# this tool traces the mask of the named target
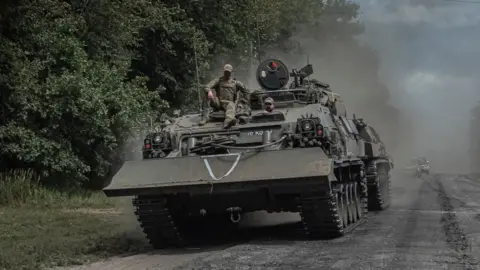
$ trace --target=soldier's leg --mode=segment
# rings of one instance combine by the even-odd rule
[[[222,106],[225,111],[225,118],[228,119],[234,119],[235,117],[235,103],[231,101],[222,101]]]
[[[249,103],[246,99],[240,99],[238,103],[236,105],[236,116],[241,123],[247,123],[249,115],[251,115],[251,109]]]
[[[203,110],[202,115],[200,120],[199,125],[205,125],[209,118],[210,112],[210,108],[219,109],[221,105],[220,104],[219,99],[216,97],[215,97],[211,100],[205,97],[203,105]]]
[[[225,115],[224,128],[228,128],[236,124],[235,111],[235,103],[231,101],[223,101],[222,99],[222,106],[225,111]]]
[[[204,98],[202,106],[203,108],[201,118],[199,122],[200,127],[201,126],[205,125],[208,120],[210,112],[210,103],[208,99],[206,98]]]
[[[210,106],[216,110],[222,109],[222,106],[220,101],[218,97],[214,97],[211,101],[210,99]]]

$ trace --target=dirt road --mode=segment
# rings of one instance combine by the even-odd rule
[[[236,269],[417,269],[480,269],[480,229],[480,179],[465,175],[433,175],[424,181],[407,177],[395,177],[392,190],[393,199],[391,209],[378,213],[370,213],[369,220],[345,237],[329,241],[304,241],[296,239],[282,239],[279,235],[286,234],[274,229],[270,234],[266,229],[257,230],[256,235],[250,242],[208,249],[196,249],[179,252],[158,252],[121,258],[115,258],[108,261],[70,269]]]

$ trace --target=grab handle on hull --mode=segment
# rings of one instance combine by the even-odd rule
[[[203,156],[201,157],[203,160],[209,174],[212,179],[217,181],[222,179],[230,175],[238,164],[239,161],[242,154],[243,153],[230,153],[228,154],[221,154],[217,155]],[[213,157],[221,157],[224,156],[237,156],[235,161],[229,170],[228,170],[226,174],[221,177],[216,177],[214,174],[208,161],[208,158]]]

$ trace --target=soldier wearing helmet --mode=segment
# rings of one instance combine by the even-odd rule
[[[249,100],[250,93],[243,84],[232,77],[233,68],[231,64],[226,64],[223,69],[224,73],[223,76],[214,79],[207,84],[205,90],[210,106],[216,109],[222,108],[225,112],[224,128],[229,128],[235,125],[237,121],[235,117],[236,113],[236,100],[239,90],[245,100]],[[208,118],[208,110],[204,110],[201,120],[199,124],[204,125]]]

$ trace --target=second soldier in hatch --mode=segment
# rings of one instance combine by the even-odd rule
[[[229,128],[233,126],[237,123],[236,117],[236,100],[239,90],[248,101],[250,93],[242,83],[234,79],[232,75],[233,69],[232,65],[226,64],[223,70],[224,72],[223,76],[214,79],[207,84],[205,90],[210,105],[216,109],[222,108],[225,112],[224,128]],[[200,123],[202,125],[206,123],[208,117],[205,112]]]

